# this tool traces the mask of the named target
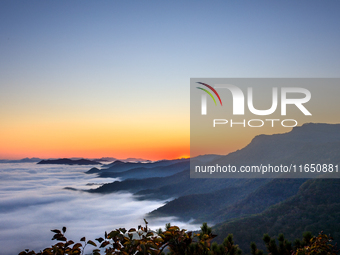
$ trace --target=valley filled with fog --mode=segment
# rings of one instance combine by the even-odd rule
[[[66,238],[77,241],[84,236],[88,239],[94,239],[104,235],[104,231],[109,231],[121,227],[129,228],[144,224],[143,218],[148,213],[165,204],[163,200],[153,201],[145,200],[139,201],[129,192],[120,193],[102,194],[79,191],[97,188],[100,184],[112,182],[118,179],[112,178],[98,178],[96,174],[84,174],[92,167],[88,166],[48,165],[38,165],[34,163],[2,163],[0,167],[0,245],[2,254],[15,254],[27,248],[38,251],[56,242],[51,240],[53,234],[50,229],[61,229],[63,225],[67,227]],[[200,226],[191,225],[178,221],[170,216],[165,218],[149,219],[149,226],[153,229],[164,227],[166,223],[170,222],[183,228],[196,229]],[[65,187],[74,188],[78,190],[65,189]]]

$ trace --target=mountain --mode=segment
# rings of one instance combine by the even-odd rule
[[[167,166],[171,165],[175,163],[184,162],[189,162],[189,159],[177,159],[173,160],[164,160],[160,161],[143,163],[141,162],[126,162],[119,160],[117,160],[109,164],[103,166],[101,170],[101,172],[121,172],[126,171],[137,168],[151,168]],[[92,172],[88,172],[86,173],[90,173]]]
[[[98,174],[99,177],[103,177],[120,178],[120,180],[129,179],[142,179],[156,177],[163,177],[172,175],[180,172],[189,167],[190,161],[189,159],[177,159],[173,160],[165,160],[154,162],[140,163],[142,162],[125,162],[117,160],[112,163],[105,165],[100,169],[96,168],[92,168],[85,173],[89,174]]]
[[[222,210],[225,207],[245,198],[249,194],[266,183],[269,180],[261,179],[244,179],[241,185],[235,185],[224,183],[228,188],[219,189],[208,193],[184,195],[177,198],[148,214],[148,217],[154,217],[175,216],[182,220],[187,221],[193,219],[198,219],[199,222],[205,221],[214,222],[211,216],[214,212]]]
[[[150,177],[160,177],[169,176],[182,171],[189,168],[190,163],[189,160],[188,160],[181,162],[172,164],[167,166],[156,166],[147,168],[145,167],[140,167],[129,169],[131,170],[117,172],[113,171],[97,171],[100,177],[110,177],[115,178],[120,177],[121,181],[123,179],[131,178],[136,179],[142,179]],[[91,169],[90,171],[96,171]]]
[[[223,242],[222,238],[229,233],[233,233],[235,243],[239,244],[242,250],[246,253],[250,251],[249,247],[251,241],[255,241],[261,249],[264,249],[262,238],[263,234],[267,233],[273,237],[277,237],[279,233],[283,233],[288,240],[293,241],[297,238],[301,238],[301,234],[306,231],[311,231],[313,235],[317,235],[321,231],[332,236],[336,242],[340,240],[340,179],[311,179],[302,184],[297,194],[288,199],[269,208],[259,214],[251,216],[241,219],[237,219],[213,226],[213,232],[219,235],[214,239],[218,242]]]
[[[95,189],[88,190],[88,192],[95,193],[110,193],[123,191],[136,192],[144,189],[151,188],[157,188],[164,185],[180,182],[184,178],[189,179],[189,175],[188,171],[183,171],[169,177],[158,177],[148,178],[140,180],[136,179],[129,179],[122,181],[117,181],[110,183],[105,184]]]
[[[256,241],[259,247],[263,249],[262,235],[266,232],[275,237],[282,231],[291,242],[305,231],[312,231],[313,235],[323,230],[327,233],[331,233],[335,239],[340,240],[340,179],[322,179],[323,172],[317,179],[307,179],[305,175],[298,175],[294,178],[190,178],[190,171],[188,167],[183,170],[170,176],[139,179],[129,179],[104,185],[89,192],[106,193],[124,191],[132,192],[141,199],[167,199],[171,200],[161,207],[148,214],[146,217],[175,216],[183,220],[195,219],[198,223],[204,221],[215,224],[214,231],[219,236],[215,239],[220,242],[229,233],[234,233],[235,243],[239,244],[244,251],[249,252],[250,241]],[[260,164],[270,164],[274,165],[285,164],[329,164],[340,165],[340,124],[318,124],[311,123],[295,128],[286,134],[261,135],[254,138],[249,145],[242,149],[224,156],[208,156],[204,155],[191,160],[212,164],[251,165]],[[111,173],[120,174],[131,166],[117,162],[111,165]],[[155,163],[147,165],[152,169],[152,165],[158,163],[160,168],[171,162]]]
[[[175,216],[182,220],[196,219],[196,222],[207,222],[213,224],[236,218],[254,214],[261,212],[270,206],[280,202],[296,194],[299,188],[307,179],[245,179],[246,181],[240,186],[232,186],[212,192],[203,194],[195,194],[182,196],[169,202],[165,205],[153,211],[148,215],[153,217],[166,216]]]
[[[141,158],[128,158],[124,159],[120,159],[121,161],[126,162],[137,162],[144,163],[148,163],[152,162],[152,161]]]
[[[38,164],[57,164],[74,165],[101,165],[101,163],[100,162],[92,161],[87,159],[71,160],[73,159],[64,158],[63,159],[49,160],[43,160],[37,163]]]
[[[41,161],[41,159],[39,158],[22,158],[24,159],[16,160],[8,160],[4,159],[0,160],[0,163],[33,163]]]
[[[89,160],[100,162],[112,162],[118,159],[111,157],[102,157],[100,158],[92,158]]]
[[[108,177],[115,178],[120,177],[122,181],[122,179],[132,178],[141,179],[152,177],[160,177],[169,176],[179,172],[189,167],[190,163],[190,159],[182,158],[183,159],[166,160],[162,160],[154,162],[147,161],[143,162],[125,162],[121,160],[117,160],[109,164],[103,165],[101,169],[95,168],[90,169],[85,173],[90,174],[96,173],[101,177]],[[218,159],[223,156],[219,155],[202,155],[195,158],[201,162],[205,162]]]
[[[254,138],[251,143],[244,148],[230,154],[213,160],[207,163],[209,165],[252,165],[269,164],[274,165],[287,164],[294,164],[298,165],[308,163],[333,164],[335,165],[340,164],[340,124],[316,124],[310,123],[299,127],[295,128],[290,132],[284,134],[268,135],[261,135]],[[184,193],[179,194],[178,190],[175,194],[177,198],[154,211],[149,215],[176,216],[182,219],[188,219],[189,215],[193,218],[200,220],[216,223],[261,212],[270,206],[283,201],[291,196],[296,194],[300,185],[306,181],[306,178],[297,179],[274,179],[268,182],[264,182],[251,192],[247,192],[243,189],[242,194],[237,193],[238,200],[233,204],[230,199],[225,198],[221,198],[219,194],[233,194],[237,192],[235,188],[230,186],[224,187],[211,194],[211,190],[206,190],[205,194],[191,190],[192,194]],[[147,195],[151,199],[155,193],[158,196],[165,193],[169,195],[169,187],[165,186],[154,189],[142,190],[137,193],[139,195]],[[189,179],[186,185],[191,186],[191,183],[197,183],[196,179]],[[203,179],[207,182],[215,182],[216,179]],[[207,209],[207,205],[206,200],[209,200],[209,209]],[[304,175],[300,175],[297,177],[304,177]],[[223,188],[228,189],[227,193]],[[201,187],[197,184],[197,188]]]
[[[156,177],[163,177],[172,175],[180,172],[190,167],[190,159],[183,158],[181,159],[168,160],[164,160],[153,162],[124,162],[120,160],[117,160],[109,164],[104,165],[99,169],[95,167],[90,169],[85,173],[90,174],[98,174],[99,177],[108,177],[115,178],[119,177],[120,180],[131,179],[142,179]],[[221,155],[202,155],[195,158],[201,162],[204,162],[222,157]]]
[[[173,175],[165,177],[156,177],[141,179],[128,179],[105,184],[95,189],[88,190],[88,192],[95,193],[110,193],[127,191],[133,193],[141,199],[169,199],[185,195],[196,194],[203,194],[223,189],[227,187],[240,187],[246,184],[249,180],[245,179],[191,179],[190,176],[189,167],[187,169]]]
[[[340,157],[338,157],[340,150],[340,124],[307,123],[299,127],[294,127],[291,132],[282,134],[266,135],[260,135],[255,137],[247,146],[240,150],[236,151],[212,161],[206,164],[213,165],[231,165],[239,167],[242,165],[248,166],[257,165],[285,165],[296,164],[297,166],[307,164],[327,164],[331,163],[335,165],[340,163]],[[294,174],[292,177],[306,178],[315,177],[315,174],[310,175],[306,174],[300,175]],[[264,176],[260,174],[256,177],[261,177],[270,178],[275,176],[269,175]],[[215,177],[222,177],[226,175],[223,173],[215,175]],[[236,178],[242,177],[235,173]],[[253,177],[249,173],[247,177]],[[245,174],[241,175],[244,179]]]

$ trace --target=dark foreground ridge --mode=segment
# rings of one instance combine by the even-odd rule
[[[117,254],[158,255],[241,255],[242,251],[235,242],[232,233],[225,236],[222,244],[213,242],[216,236],[206,222],[201,227],[201,231],[198,233],[189,232],[176,226],[172,226],[168,222],[164,230],[160,229],[153,231],[147,226],[148,222],[144,219],[146,224],[143,228],[140,224],[137,229],[133,228],[129,229],[121,228],[105,233],[103,237],[96,238],[95,241],[90,240],[86,240],[86,237],[82,237],[79,244],[67,239],[65,235],[66,227],[64,227],[60,230],[56,229],[51,230],[54,234],[52,240],[57,240],[58,243],[37,253],[28,249],[19,253],[19,255],[35,255],[56,254],[61,255],[84,254],[86,245],[92,246],[92,250],[91,254],[96,255],[104,254],[109,255]],[[332,237],[321,232],[317,235],[313,236],[311,232],[304,232],[302,240],[296,239],[293,243],[282,234],[279,234],[277,241],[268,234],[264,234],[262,239],[265,244],[268,255],[338,255],[336,243],[334,246]],[[258,249],[256,243],[252,242],[250,248],[252,255],[265,255],[264,251]]]

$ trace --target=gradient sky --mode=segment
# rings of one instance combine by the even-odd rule
[[[190,77],[339,77],[340,63],[340,1],[121,1],[33,1],[0,1],[0,158],[46,157],[141,157],[151,159],[174,158],[189,155],[190,128],[189,123]],[[227,149],[226,153],[238,146],[237,142]]]

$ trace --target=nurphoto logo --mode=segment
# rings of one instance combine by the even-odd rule
[[[310,101],[311,97],[311,93],[308,89],[299,87],[284,87],[280,88],[280,97],[279,95],[277,87],[272,87],[271,101],[271,105],[269,109],[256,109],[254,106],[254,102],[253,87],[247,87],[247,103],[248,109],[252,114],[260,116],[265,116],[273,114],[278,109],[278,102],[280,98],[281,116],[287,116],[287,105],[295,105],[304,115],[309,116],[313,115],[307,109],[304,104]],[[206,87],[207,88],[197,87],[197,89],[203,90],[201,97],[201,115],[207,115],[207,94],[212,99],[215,105],[217,105],[214,95],[218,98],[221,106],[223,107],[221,97],[217,91],[228,90],[231,94],[233,103],[232,108],[233,115],[245,115],[245,96],[242,90],[237,86],[230,84],[215,84],[214,86],[201,82],[197,82],[197,83]],[[263,120],[259,119],[252,119],[247,121],[248,127],[260,127],[264,126],[265,122],[270,122],[272,127],[274,127],[274,121],[280,121],[279,119],[267,119]],[[213,119],[213,126],[226,124],[230,122],[231,126],[238,124],[231,119],[229,122],[227,119]],[[297,126],[298,122],[294,119],[286,119],[281,121],[281,126],[288,127],[292,127]],[[301,98],[290,98],[289,95],[302,96]],[[245,127],[246,123],[245,119],[241,123]],[[288,125],[287,122],[294,123],[293,125]]]
[[[336,143],[340,138],[340,118],[337,111],[339,103],[336,98],[340,87],[340,78],[190,78],[190,177],[195,178],[319,178],[340,178],[339,159],[333,151],[339,147]]]

